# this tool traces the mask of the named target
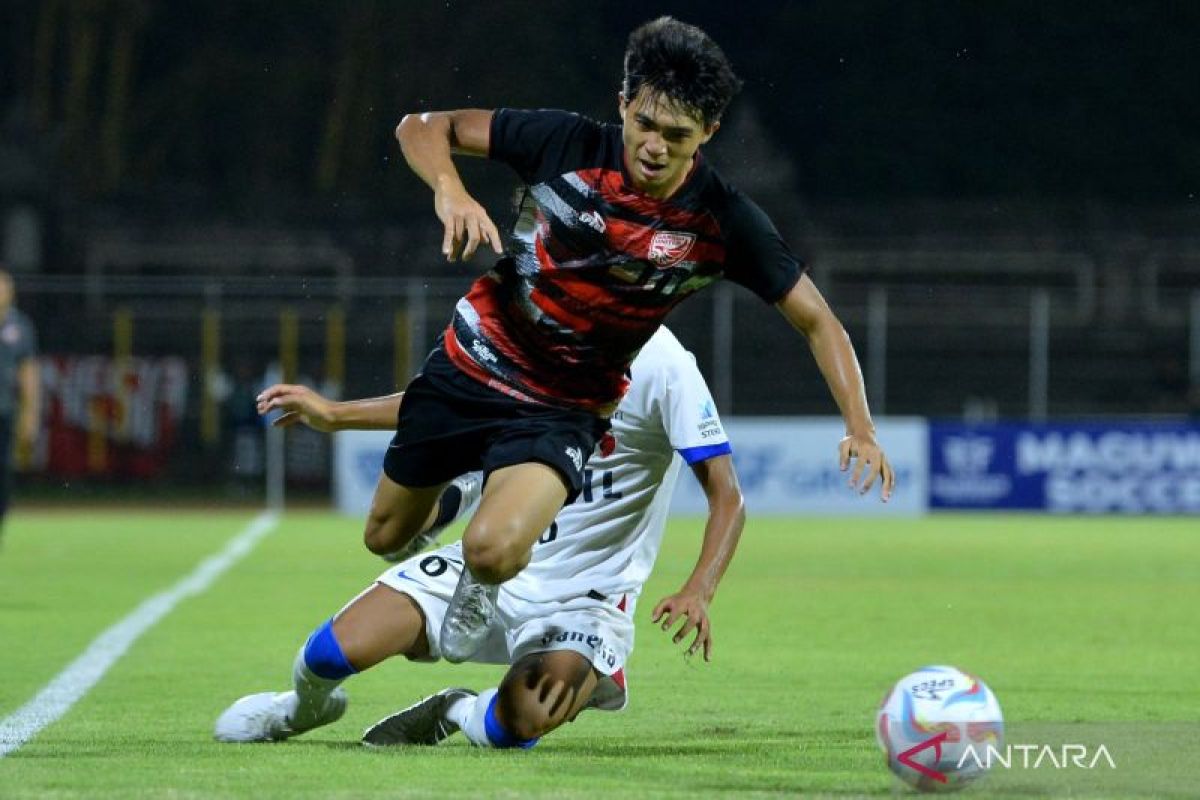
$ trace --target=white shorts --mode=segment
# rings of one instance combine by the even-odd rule
[[[632,650],[634,635],[633,621],[625,609],[624,598],[603,598],[598,595],[586,595],[557,602],[532,603],[507,593],[502,586],[498,596],[498,617],[485,642],[470,662],[511,665],[529,653],[568,650],[581,654],[602,677],[587,706],[603,710],[621,710],[628,701],[624,667]],[[435,550],[420,554],[387,569],[376,581],[412,598],[423,612],[430,655],[425,661],[436,661],[441,658],[440,631],[447,607],[453,595],[464,565],[460,541]]]

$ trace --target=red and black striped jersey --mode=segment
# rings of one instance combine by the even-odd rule
[[[719,176],[699,155],[683,186],[667,200],[654,199],[633,188],[624,164],[621,128],[562,111],[495,111],[490,130],[490,157],[513,166],[527,186],[505,256],[460,299],[444,338],[447,354],[460,369],[489,386],[524,400],[609,414],[624,393],[628,365],[675,305],[723,276],[750,289],[770,304],[780,300],[795,284],[803,270],[763,211]]]

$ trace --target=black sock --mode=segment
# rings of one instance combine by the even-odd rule
[[[444,526],[452,522],[459,513],[462,500],[462,492],[455,484],[449,484],[440,496],[438,510],[434,523],[435,527]]]

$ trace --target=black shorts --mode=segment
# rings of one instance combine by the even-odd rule
[[[395,483],[414,488],[435,486],[467,472],[482,469],[486,475],[502,467],[531,462],[544,463],[557,470],[568,489],[568,503],[574,500],[583,487],[583,468],[598,441],[609,428],[609,421],[584,411],[569,410],[518,400],[483,384],[463,373],[453,364],[439,343],[406,389],[400,409],[396,433],[384,459],[384,473]]]

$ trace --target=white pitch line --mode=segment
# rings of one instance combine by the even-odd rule
[[[175,608],[183,599],[202,593],[223,573],[243,557],[277,525],[280,516],[275,512],[264,512],[257,517],[219,552],[200,563],[193,572],[168,589],[147,599],[126,617],[97,636],[83,653],[64,669],[32,699],[12,714],[0,720],[0,759],[17,750],[45,728],[60,718],[94,686],[139,637]]]

